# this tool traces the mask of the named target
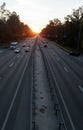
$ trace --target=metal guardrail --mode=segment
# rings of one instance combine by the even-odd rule
[[[31,119],[30,126],[30,130],[35,130],[36,126],[34,119],[35,111],[35,99],[34,101],[35,97],[35,93],[34,82],[34,67],[33,62],[35,49],[36,47],[37,39],[36,39],[32,49],[32,58],[31,63],[32,61],[31,66],[32,64],[32,69],[31,76],[32,74],[31,78],[31,82],[32,80],[31,85]]]
[[[67,130],[63,116],[60,106],[56,93],[55,87],[54,87],[56,83],[55,82],[54,78],[55,78],[50,65],[47,59],[46,54],[45,56],[41,46],[40,44],[39,46],[44,60],[44,62],[48,76],[49,81],[50,85],[49,84],[50,88],[50,92],[52,97],[52,99],[54,102],[54,106],[55,114],[57,117],[59,121],[59,123],[58,130]]]

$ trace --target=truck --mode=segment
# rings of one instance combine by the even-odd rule
[[[15,50],[17,46],[17,42],[11,42],[10,45],[10,49],[14,50],[14,48]]]

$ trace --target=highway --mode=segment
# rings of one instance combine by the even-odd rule
[[[52,74],[53,78],[52,78],[54,82],[54,88],[56,92],[60,106],[60,107],[62,111],[65,123],[66,126],[68,130],[72,129],[73,130],[82,130],[83,128],[83,94],[83,61],[78,58],[70,56],[69,55],[69,54],[58,47],[48,42],[48,47],[42,49],[42,47],[41,48],[45,61],[47,61],[48,62],[46,66],[50,65],[47,68],[49,72],[49,69]],[[41,41],[41,46],[42,46],[42,42]],[[83,60],[83,57],[82,58]]]
[[[0,57],[1,57],[0,60],[0,130],[16,130],[20,129],[21,130],[26,129],[30,129],[31,125],[30,127],[31,109],[31,96],[32,74],[32,48],[34,47],[31,47],[31,52],[25,52],[23,47],[22,46],[23,43],[21,43],[18,45],[21,51],[19,53],[15,53],[14,50],[6,49],[8,50],[2,50]],[[27,40],[26,43],[27,44],[28,44]],[[32,42],[34,42],[33,40]]]
[[[32,108],[33,100],[36,100],[36,98],[33,98],[33,94],[36,92],[33,90],[34,86],[34,71],[36,75],[37,75],[35,71],[34,68],[38,68],[36,66],[34,67],[34,63],[39,67],[40,66],[39,61],[44,63],[42,68],[42,71],[46,71],[41,73],[43,74],[41,75],[45,74],[46,80],[44,79],[45,84],[50,84],[46,86],[51,88],[50,89],[51,93],[50,94],[53,98],[52,104],[54,105],[57,104],[59,109],[58,114],[56,114],[59,121],[61,120],[62,125],[63,125],[60,130],[83,130],[83,58],[82,56],[78,57],[73,57],[68,54],[69,53],[65,51],[52,42],[40,37],[39,38],[33,37],[34,38],[27,39],[21,42],[17,45],[20,49],[20,53],[15,53],[14,51],[9,48],[5,49],[0,48],[0,130],[36,130],[35,127],[33,129],[32,126],[33,115]],[[30,52],[25,52],[23,45],[26,42],[26,46],[30,45]],[[41,56],[42,54],[41,59],[37,58],[36,59],[37,53]],[[47,47],[44,47],[44,42],[47,41]],[[54,94],[56,97],[56,102],[54,96]],[[36,76],[35,75],[36,79],[39,76]],[[56,109],[54,108],[55,109],[55,113],[56,113]],[[38,83],[40,80],[39,78]],[[37,84],[40,85],[41,83]],[[45,70],[43,70],[44,67]],[[38,50],[39,52],[36,51]]]

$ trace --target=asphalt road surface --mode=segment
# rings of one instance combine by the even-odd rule
[[[52,87],[53,85],[53,89],[56,94],[58,102],[62,115],[63,121],[65,125],[65,130],[83,130],[83,57],[81,56],[77,57],[73,57],[68,54],[69,53],[64,51],[55,44],[55,46],[52,41],[48,41],[47,46],[48,47],[44,47],[44,42],[47,42],[47,40],[43,38],[39,37],[40,38],[32,37],[34,38],[26,39],[27,40],[21,42],[17,45],[20,49],[20,53],[15,53],[14,50],[10,50],[10,48],[6,49],[0,49],[0,130],[32,130],[32,97],[33,77],[33,56],[35,52],[36,47],[34,45],[39,46],[40,51],[42,55],[47,74],[48,76],[49,74],[49,79],[51,82]],[[25,52],[23,45],[25,42],[26,46],[30,45],[30,52]]]
[[[52,75],[55,82],[55,88],[56,92],[60,105],[64,118],[66,126],[68,130],[82,130],[83,128],[83,58],[82,56],[78,57],[75,57],[69,56],[69,54],[50,42],[48,42],[47,48],[43,48],[42,50],[42,39],[41,41],[41,48],[44,56],[47,61],[49,66],[50,66],[48,72],[51,68]]]
[[[19,53],[15,53],[14,50],[6,49],[1,49],[0,60],[0,130],[23,130],[30,129],[31,125],[30,123],[31,113],[31,98],[32,74],[32,57],[33,45],[31,45],[30,50],[30,52],[25,52],[24,48],[21,46],[25,43],[24,42],[26,42],[26,46],[28,46],[28,39],[22,43],[21,43],[17,46],[20,48],[20,52]],[[33,44],[33,42],[35,41],[31,40]]]

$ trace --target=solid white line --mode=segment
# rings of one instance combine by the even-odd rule
[[[83,91],[83,89],[80,85],[78,86],[82,93]]]
[[[14,65],[14,62],[13,62],[8,66],[11,67]]]
[[[57,88],[59,92],[61,98],[64,106],[65,108],[65,110],[68,116],[72,129],[72,130],[76,130],[73,122],[69,112],[65,102],[62,94],[57,81],[56,78],[55,78],[54,78]],[[54,74],[55,73],[51,73],[53,74],[53,77],[55,77]],[[66,127],[66,129],[67,129],[67,128]]]
[[[17,86],[17,88],[12,101],[11,103],[8,111],[4,122],[2,126],[1,130],[5,130],[6,125],[11,111],[15,100],[19,89],[23,78],[24,74],[26,70],[27,66],[29,60],[28,60],[25,66],[22,74],[21,75],[19,82]]]
[[[60,89],[56,79],[55,78],[55,82],[58,90],[63,103],[67,114],[72,127],[72,130],[76,130],[72,120],[69,112],[65,102]]]
[[[68,69],[64,66],[64,70],[68,73]]]

